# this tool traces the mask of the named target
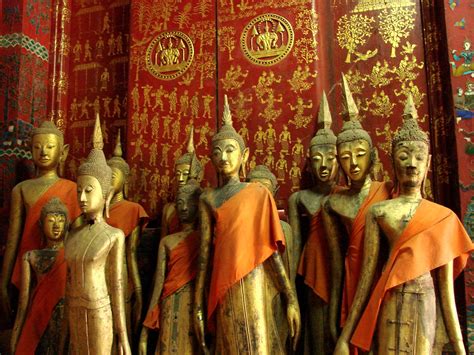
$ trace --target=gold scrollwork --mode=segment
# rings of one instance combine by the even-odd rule
[[[264,66],[270,66],[275,64],[287,56],[293,47],[294,39],[294,33],[291,23],[285,18],[276,14],[263,14],[252,19],[245,27],[241,36],[241,48],[247,59],[253,63]]]
[[[194,55],[194,47],[190,38],[184,33],[180,31],[167,31],[162,33],[152,40],[147,49],[146,54],[146,66],[149,72],[159,79],[166,80],[172,80],[182,75],[191,65]]]

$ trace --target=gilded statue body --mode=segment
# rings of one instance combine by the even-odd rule
[[[36,249],[41,249],[44,245],[36,228],[42,207],[53,197],[58,197],[67,207],[70,219],[73,221],[80,213],[75,196],[76,186],[74,182],[59,178],[57,171],[59,164],[66,159],[69,146],[64,144],[64,140],[62,132],[58,130],[52,122],[44,121],[39,127],[34,129],[32,135],[32,155],[37,173],[37,178],[24,181],[16,185],[11,192],[11,199],[9,225],[6,248],[3,260],[2,271],[0,279],[0,310],[2,321],[8,321],[11,314],[8,287],[11,281],[18,289],[20,287],[21,271],[21,259],[25,252]]]
[[[118,350],[124,354],[131,354],[126,327],[124,297],[124,288],[127,284],[123,277],[123,267],[125,255],[125,241],[123,231],[108,225],[104,219],[104,208],[108,213],[108,203],[113,193],[111,186],[112,171],[107,165],[102,149],[103,144],[100,132],[100,125],[98,117],[94,129],[94,146],[87,159],[78,169],[77,188],[77,196],[80,207],[88,223],[70,232],[65,244],[65,254],[68,270],[68,275],[66,289],[66,301],[68,321],[68,327],[70,335],[70,354],[111,354],[115,330],[118,338]]]
[[[209,329],[215,332],[215,353],[220,354],[257,353],[262,354],[285,354],[287,344],[282,344],[278,326],[274,321],[279,317],[274,313],[281,312],[286,313],[291,336],[295,345],[298,337],[300,324],[298,303],[279,253],[284,242],[284,236],[280,225],[275,203],[269,191],[260,184],[240,182],[239,174],[248,157],[249,152],[242,139],[233,128],[226,96],[225,98],[224,123],[218,133],[213,136],[211,159],[219,175],[221,186],[214,189],[208,189],[201,195],[199,206],[201,229],[201,242],[198,273],[196,283],[194,318],[197,338],[204,351],[206,350],[203,313],[207,313],[207,324]],[[272,307],[272,302],[281,291],[285,299],[286,310]],[[203,301],[208,293],[207,308]]]
[[[197,271],[197,263],[199,254],[200,236],[197,227],[198,202],[201,191],[198,183],[194,180],[188,180],[187,184],[179,188],[176,200],[176,206],[182,230],[176,233],[166,236],[160,241],[154,287],[147,315],[141,335],[139,353],[143,355],[147,354],[148,329],[154,329],[159,330],[159,337],[155,354],[167,354],[171,353],[184,354],[196,354],[200,353],[194,332],[193,313],[194,291],[194,281]]]
[[[450,340],[457,354],[465,354],[461,331],[456,311],[453,283],[453,278],[462,272],[473,246],[461,223],[452,211],[442,206],[423,199],[422,192],[430,161],[428,136],[418,127],[416,111],[410,94],[405,108],[404,123],[392,140],[392,156],[398,189],[397,198],[373,204],[367,213],[363,265],[364,272],[361,276],[354,303],[346,323],[353,344],[367,351],[372,345],[376,354],[406,353],[411,354],[433,354],[435,338],[440,336],[436,333],[437,316],[443,319]],[[375,279],[377,264],[381,259],[381,242],[386,242],[388,252],[383,271],[378,279]],[[347,353],[348,346],[345,342],[339,349]],[[437,296],[442,311],[437,313]]]
[[[42,209],[38,223],[46,240],[46,248],[28,251],[23,255],[21,284],[18,309],[11,339],[11,354],[56,354],[60,353],[61,326],[64,313],[64,299],[66,279],[66,267],[64,256],[63,240],[69,225],[67,209],[58,198],[52,198]],[[32,290],[33,284],[32,270],[36,278],[36,286]]]
[[[322,216],[326,233],[329,250],[331,286],[329,309],[329,330],[334,341],[338,340],[338,323],[344,326],[348,314],[352,306],[361,271],[363,239],[363,235],[365,224],[365,216],[369,207],[374,203],[389,198],[389,190],[386,184],[374,182],[370,179],[370,171],[372,160],[372,142],[370,137],[357,120],[358,110],[350,92],[345,78],[343,75],[343,90],[346,108],[346,121],[337,137],[337,151],[338,161],[348,181],[348,187],[330,195],[324,205]],[[344,327],[340,339],[345,339],[347,335]]]
[[[123,231],[126,238],[126,255],[124,267],[124,280],[128,280],[125,299],[127,326],[129,336],[133,338],[138,334],[143,305],[142,286],[138,269],[137,256],[137,250],[139,243],[141,233],[148,220],[148,216],[142,206],[137,203],[126,200],[125,195],[126,186],[130,172],[129,164],[122,158],[122,153],[119,130],[113,157],[107,161],[112,171],[112,180],[113,196],[110,203],[109,216],[107,219],[108,224]],[[133,297],[134,305],[130,304]]]
[[[304,319],[303,345],[305,354],[326,354],[332,352],[331,340],[327,326],[328,322],[328,309],[330,289],[328,259],[328,248],[321,215],[321,207],[326,197],[334,190],[338,171],[336,144],[336,137],[331,129],[332,120],[326,96],[323,92],[318,119],[319,130],[310,142],[309,159],[314,184],[312,188],[296,192],[291,195],[289,201],[289,221],[292,228],[295,247],[294,257],[295,261],[292,271],[293,276],[298,266],[298,274],[302,276],[305,286],[301,299],[305,300],[306,310]],[[305,222],[309,226],[308,234],[304,235],[302,227]]]

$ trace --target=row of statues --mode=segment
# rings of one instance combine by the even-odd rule
[[[423,187],[430,161],[428,136],[418,127],[416,110],[410,95],[406,103],[402,125],[393,138],[391,150],[396,181],[380,183],[370,179],[370,171],[374,156],[371,138],[361,126],[356,105],[343,76],[344,124],[337,137],[331,129],[332,120],[325,93],[322,98],[318,119],[319,130],[310,142],[308,157],[315,184],[309,189],[295,192],[288,201],[288,223],[282,220],[273,197],[278,189],[276,177],[264,166],[257,166],[246,176],[245,165],[250,152],[242,137],[234,130],[226,96],[222,125],[212,139],[210,158],[218,174],[219,186],[203,190],[200,185],[203,169],[194,151],[191,129],[187,152],[175,162],[175,171],[178,188],[175,201],[164,206],[156,268],[150,300],[142,293],[136,253],[141,233],[149,218],[140,205],[126,200],[126,183],[130,170],[122,155],[119,138],[112,159],[105,159],[99,118],[95,125],[92,151],[78,170],[76,183],[57,177],[56,168],[68,154],[61,133],[51,122],[45,122],[32,133],[32,153],[39,177],[19,183],[13,190],[9,232],[0,281],[1,315],[11,316],[9,289],[10,282],[21,291],[11,341],[12,353],[130,354],[132,348],[142,354],[149,353],[150,329],[159,331],[155,353],[280,354],[304,352],[310,354],[352,354],[371,350],[375,353],[439,353],[448,342],[459,355],[465,353],[455,302],[453,280],[463,269],[474,246],[455,214],[450,210],[423,198]],[[345,177],[345,184],[339,185],[339,168]]]

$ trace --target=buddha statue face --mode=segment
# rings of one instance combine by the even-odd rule
[[[42,219],[42,228],[44,235],[48,240],[55,241],[62,239],[65,231],[66,218],[63,214],[57,213],[49,213]]]
[[[338,171],[337,154],[336,146],[331,144],[325,144],[323,145],[313,145],[310,149],[310,158],[311,170],[314,177],[319,181],[324,183],[327,182],[331,182],[335,180]]]
[[[357,140],[341,143],[336,147],[340,165],[349,180],[355,182],[361,182],[365,180],[370,171],[371,163],[371,149],[369,143],[363,139],[357,139]]]
[[[104,197],[102,192],[102,188],[98,180],[94,176],[88,175],[80,175],[77,179],[77,192],[79,205],[82,212],[90,219],[91,219],[99,215],[102,215],[106,201]]]
[[[46,170],[55,169],[58,165],[61,159],[63,152],[63,147],[60,141],[59,137],[54,134],[46,133],[39,134],[35,134],[32,138],[32,155],[34,163],[38,168]]]
[[[177,164],[175,167],[175,174],[178,187],[183,186],[187,183],[190,173],[190,168],[191,168],[190,164],[180,163],[182,164]]]
[[[394,168],[397,180],[401,188],[421,188],[422,185],[427,173],[430,159],[427,143],[418,141],[400,141],[395,147],[393,151],[393,156]]]
[[[217,172],[223,176],[231,177],[232,176],[238,176],[242,164],[246,162],[248,158],[249,152],[248,147],[242,152],[241,148],[236,140],[231,138],[229,139],[224,139],[213,142],[211,160]]]
[[[176,206],[179,220],[181,224],[188,223],[192,223],[196,220],[198,209],[198,199],[194,192],[181,192],[183,193],[178,193],[176,201]]]
[[[113,190],[115,195],[116,194],[120,192],[123,191],[125,180],[125,178],[123,173],[120,169],[115,167],[111,167],[112,171],[112,178],[111,187]]]

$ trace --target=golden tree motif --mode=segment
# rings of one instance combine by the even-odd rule
[[[360,46],[365,44],[370,35],[375,21],[373,17],[357,14],[355,15],[344,15],[338,20],[337,39],[340,47],[347,49],[348,52],[345,60],[346,64],[351,62],[351,54]]]
[[[303,62],[308,64],[313,62],[318,59],[317,52],[317,41],[312,38],[301,38],[296,41],[294,51],[293,49],[293,54],[297,59],[298,64]]]
[[[226,26],[221,28],[218,30],[218,39],[219,43],[220,51],[225,52],[227,49],[228,53],[228,59],[229,61],[233,60],[232,53],[232,52],[235,48],[235,36],[236,32],[234,27],[230,26]]]
[[[305,9],[302,11],[298,12],[296,19],[296,29],[301,30],[304,35],[308,35],[310,33],[316,38],[318,31],[318,16],[314,9]]]
[[[392,46],[390,55],[392,58],[396,57],[396,50],[399,46],[402,38],[407,38],[411,30],[414,29],[416,10],[412,8],[397,7],[390,10],[386,9],[382,10],[378,16],[380,23],[379,30],[384,42],[389,44]]]
[[[175,16],[174,23],[178,24],[179,29],[181,29],[185,26],[188,26],[189,24],[191,13],[192,8],[192,4],[190,3],[186,3],[186,4],[181,12],[180,11],[176,17]]]
[[[209,12],[211,8],[211,0],[200,0],[194,9],[195,13],[200,14],[203,19],[207,17]]]

